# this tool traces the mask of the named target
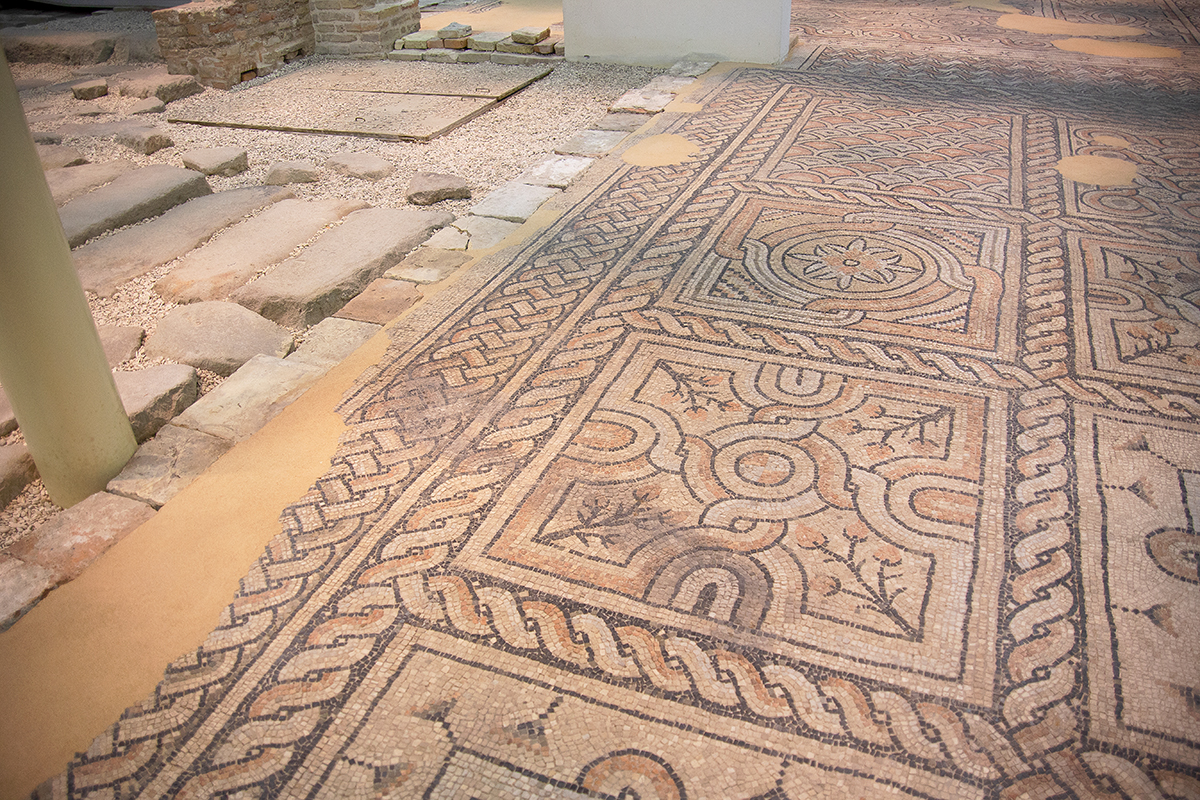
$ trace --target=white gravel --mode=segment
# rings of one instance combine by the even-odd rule
[[[214,192],[261,183],[269,165],[280,161],[307,160],[320,166],[335,153],[363,151],[390,161],[397,166],[391,177],[375,182],[340,176],[323,169],[318,183],[291,185],[297,196],[308,198],[338,197],[364,200],[376,206],[403,206],[406,187],[413,173],[420,171],[451,173],[466,177],[476,200],[553,152],[554,148],[604,116],[610,103],[628,90],[641,87],[663,71],[636,67],[561,63],[550,75],[512,96],[498,106],[444,136],[427,143],[398,142],[352,137],[315,135],[166,123],[167,113],[142,115],[138,118],[168,128],[175,145],[147,157],[101,137],[65,137],[62,143],[80,150],[92,162],[122,158],[144,165],[163,163],[182,166],[180,153],[195,148],[236,146],[248,149],[250,170],[234,177],[209,177]],[[91,77],[61,65],[12,63],[11,68],[16,81],[51,80],[51,85],[21,91],[29,127],[35,131],[53,131],[64,123],[123,120],[137,99],[113,94],[93,101],[74,100],[69,85]],[[174,265],[167,265],[122,287],[110,300],[88,296],[97,324],[139,325],[150,333],[169,308],[151,288]],[[0,513],[0,551],[56,513],[39,480]],[[53,21],[21,30],[141,30],[154,27],[148,12],[121,11]],[[171,105],[169,112],[218,108],[230,93],[209,89]],[[315,57],[298,61],[272,75],[250,81],[233,91],[270,86],[277,77],[311,65],[340,63],[327,58]],[[302,108],[306,100],[303,94],[282,91],[269,102]],[[459,200],[437,205],[460,216],[473,201]],[[152,364],[141,352],[118,368],[137,369]],[[203,384],[207,391],[220,382],[216,376],[206,375]],[[18,431],[0,443],[20,441]],[[444,66],[415,63],[416,69]],[[346,63],[360,68],[363,61]]]

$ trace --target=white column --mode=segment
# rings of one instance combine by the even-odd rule
[[[564,38],[568,60],[653,66],[668,66],[689,55],[698,55],[710,60],[776,64],[784,60],[789,52],[791,0],[602,0],[563,0]]]
[[[0,314],[0,380],[49,495],[57,505],[67,507],[104,488],[110,478],[118,473],[136,449],[136,442],[109,369],[32,137],[29,132],[6,58],[0,53]]]

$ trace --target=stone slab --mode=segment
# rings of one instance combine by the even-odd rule
[[[164,364],[132,372],[114,372],[114,380],[125,410],[130,420],[136,440],[140,443],[154,436],[162,427],[197,400],[199,387],[198,378],[195,368],[182,364]]]
[[[452,224],[431,237],[427,243],[429,249],[439,248],[453,251],[489,249],[499,244],[508,236],[520,227],[520,223],[489,217],[467,215],[458,219]]]
[[[278,104],[264,105],[261,100],[246,98],[256,90],[248,89],[226,99],[219,108],[208,112],[168,115],[171,122],[290,132],[364,136],[384,139],[425,141],[448,132],[490,108],[496,101],[480,98],[390,94],[368,92],[304,90],[306,102],[298,105]]]
[[[118,39],[110,32],[52,32],[24,33],[6,29],[0,36],[0,43],[9,61],[19,62],[71,64],[98,64],[106,61],[112,56]]]
[[[270,166],[264,179],[264,184],[271,185],[285,185],[293,183],[304,183],[317,182],[319,178],[319,171],[316,165],[307,161],[288,161],[284,162],[278,162]]]
[[[555,148],[555,152],[561,155],[581,156],[594,158],[605,155],[622,142],[629,135],[622,131],[592,130],[585,130],[579,132],[564,144]]]
[[[325,163],[325,168],[338,174],[374,181],[380,180],[390,175],[395,169],[395,165],[388,160],[363,152],[345,152],[331,156]]]
[[[536,44],[550,37],[550,31],[549,27],[527,26],[518,29],[511,32],[511,37],[514,42],[531,45]]]
[[[183,303],[223,299],[250,280],[258,272],[285,260],[293,250],[348,214],[366,206],[366,202],[337,199],[311,201],[285,199],[225,231],[218,237],[185,256],[176,267],[156,284],[155,291],[168,302]]]
[[[468,37],[472,34],[473,30],[472,26],[460,23],[454,22],[440,28],[437,32],[437,36],[442,39],[458,39]]]
[[[141,327],[133,326],[99,325],[97,328],[102,346],[109,366],[114,367],[134,356],[140,348],[144,338],[145,332]]]
[[[303,344],[284,359],[288,362],[299,362],[327,369],[339,364],[375,335],[383,327],[378,324],[334,317],[329,317],[311,328],[307,333]]]
[[[400,280],[406,280],[421,284],[435,283],[443,280],[473,258],[464,252],[425,246],[419,248],[411,253],[399,264],[387,271],[384,277]]]
[[[162,358],[229,376],[256,355],[267,354],[281,359],[293,350],[294,342],[292,333],[238,304],[225,301],[207,301],[173,308],[160,320],[155,331],[146,342],[146,354],[152,358]]]
[[[695,83],[696,78],[682,75],[661,75],[655,77],[643,88],[647,91],[657,91],[675,93],[679,92]]]
[[[422,299],[423,295],[413,282],[383,278],[378,278],[370,283],[361,293],[351,300],[335,314],[339,318],[383,325],[388,323]]]
[[[577,156],[552,156],[546,158],[523,173],[516,179],[518,182],[561,189],[565,188],[586,171],[594,162],[592,158]]]
[[[205,88],[191,75],[171,75],[164,66],[124,72],[115,81],[121,95],[141,98],[156,97],[164,103],[169,103],[179,99],[203,92]]]
[[[441,38],[437,32],[433,31],[417,31],[406,35],[395,42],[395,48],[400,49],[427,49],[431,42],[436,42],[436,46],[440,46],[441,42]]]
[[[298,91],[340,91],[358,94],[363,92],[408,95],[432,95],[446,97],[464,97],[499,100],[509,96],[548,74],[548,70],[532,68],[515,68],[491,64],[483,64],[470,70],[464,70],[451,66],[443,67],[372,61],[358,64],[338,63],[307,68],[272,81],[272,86],[292,88]]]
[[[213,193],[203,175],[193,171],[165,165],[152,165],[122,174],[109,183],[64,204],[59,213],[68,242],[73,248],[98,235],[160,214],[191,199]]]
[[[310,326],[333,314],[415,247],[427,239],[433,231],[450,223],[454,217],[444,212],[424,209],[404,208],[399,209],[371,208],[354,212],[339,226],[328,232],[298,255],[282,263],[269,273],[234,292],[231,299],[281,324],[292,326]]]
[[[591,129],[598,130],[633,132],[638,129],[648,121],[646,115],[630,113],[609,113],[591,125]]]
[[[468,39],[468,47],[473,50],[482,51],[495,51],[497,43],[509,38],[510,34],[507,32],[479,32],[471,35]]]
[[[641,89],[635,89],[623,95],[610,106],[609,111],[615,113],[627,113],[654,114],[662,112],[674,99],[674,93],[670,92]]]
[[[33,608],[39,600],[55,587],[54,577],[50,570],[38,565],[27,563],[19,559],[0,553],[0,632],[5,631]]]
[[[470,209],[472,215],[482,217],[491,217],[512,222],[524,222],[545,202],[559,193],[559,190],[543,186],[535,186],[523,183],[510,182],[501,186],[490,193]]]
[[[325,371],[320,367],[300,362],[288,362],[272,356],[258,355],[251,359],[222,384],[195,403],[174,421],[175,425],[236,442],[251,436],[307,390]]]
[[[9,445],[0,445],[0,510],[5,507],[37,477],[37,469],[25,444],[11,444]]]
[[[114,140],[144,155],[150,155],[163,149],[173,146],[174,142],[166,130],[158,127],[139,122],[132,122],[120,128],[113,136]]]
[[[156,97],[149,97],[141,100],[129,107],[128,113],[132,115],[159,113],[165,111],[166,105]]]
[[[99,491],[63,511],[9,548],[9,554],[27,563],[35,564],[49,570],[56,586],[76,578],[109,548],[155,515],[155,510],[147,504]]]
[[[241,220],[247,215],[273,203],[294,196],[286,187],[252,186],[199,197],[170,210],[155,219],[77,248],[73,253],[76,270],[85,289],[106,297],[110,296],[121,284],[184,255],[205,242],[219,231]]]
[[[534,47],[533,43],[525,43],[517,42],[511,37],[496,43],[496,53],[527,54],[534,54]]]
[[[668,75],[677,76],[697,77],[704,74],[713,68],[719,62],[693,58],[686,58],[673,65],[668,71]]]
[[[151,439],[141,446],[119,474],[110,481],[106,488],[109,493],[145,503],[154,508],[160,508],[202,473],[234,445],[231,440],[173,425],[166,425]]]
[[[423,61],[425,52],[424,50],[412,49],[398,49],[388,53],[387,58],[391,61],[409,62],[416,61]]]
[[[406,198],[409,203],[420,205],[430,205],[448,199],[470,199],[471,192],[465,178],[450,174],[423,172],[418,172],[413,175],[406,189]]]
[[[350,65],[316,65],[279,78],[267,86],[250,88],[227,96],[216,110],[167,116],[169,121],[242,128],[364,136],[387,139],[425,141],[445,133],[493,107],[494,103],[550,73],[544,66],[515,68],[483,63],[467,72],[447,63],[443,68],[425,62],[379,61]],[[295,106],[271,102],[271,98],[289,90],[305,97],[306,102]]]
[[[107,95],[109,90],[108,84],[105,79],[100,78],[74,84],[71,88],[73,96],[79,100],[93,100]]]
[[[219,148],[204,148],[188,150],[180,154],[184,167],[201,173],[205,175],[217,175],[228,177],[239,174],[247,170],[249,165],[247,149],[236,147],[221,147]]]
[[[43,170],[49,170],[70,167],[87,163],[87,159],[81,152],[74,148],[56,144],[40,144],[36,146]]]
[[[112,160],[47,170],[45,176],[55,203],[60,206],[97,188],[136,168],[136,164],[126,159]]]

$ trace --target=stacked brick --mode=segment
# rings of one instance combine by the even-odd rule
[[[315,53],[350,57],[385,58],[397,39],[420,29],[418,0],[383,1],[357,0],[195,0],[182,5],[153,12],[161,51],[171,73],[193,75],[203,84],[224,89],[250,78],[269,73],[295,58]]]
[[[552,37],[548,28],[526,27],[508,33],[498,32],[473,32],[471,26],[454,23],[437,31],[418,31],[395,41],[395,49],[387,55],[390,60],[406,61],[421,60],[441,62],[474,63],[489,61],[502,64],[522,64],[556,62],[563,59],[565,51],[561,38]]]
[[[395,40],[420,29],[420,13],[417,0],[405,0],[401,2],[363,3],[363,0],[311,0],[312,16],[316,39],[317,54],[372,58],[382,58],[391,50]]]
[[[161,53],[171,73],[194,75],[201,83],[218,88],[228,88],[243,80],[267,73],[294,59],[314,52],[315,41],[308,0],[202,0],[153,12]]]

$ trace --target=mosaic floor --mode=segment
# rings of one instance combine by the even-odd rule
[[[401,324],[390,357],[360,382],[341,407],[352,428],[328,474],[296,505],[202,649],[173,663],[156,692],[120,719],[41,793],[41,797],[824,798],[1200,798],[1200,78],[1195,1],[987,3],[805,3],[794,23],[810,45],[802,69],[739,69],[705,81],[695,113],[663,115],[654,132],[688,138],[700,154],[672,167],[609,166],[597,186],[522,250],[475,270],[441,306]],[[1175,58],[1087,57],[996,23],[1003,12],[1147,30],[1140,40],[1179,50]],[[1083,167],[1126,169],[1126,179],[1070,180]]]

